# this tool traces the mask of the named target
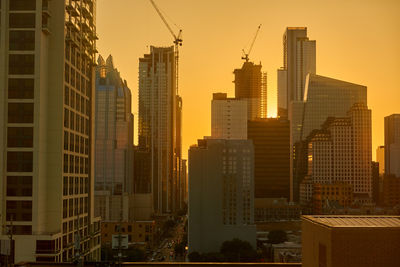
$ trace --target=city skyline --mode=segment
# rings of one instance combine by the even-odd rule
[[[248,47],[259,24],[262,26],[249,59],[258,65],[261,60],[263,70],[268,72],[268,111],[271,116],[271,109],[276,110],[277,69],[282,66],[282,37],[287,26],[305,26],[308,30],[308,36],[317,42],[317,65],[319,74],[367,86],[368,90],[368,106],[372,109],[373,139],[373,149],[383,144],[383,117],[397,112],[396,101],[400,96],[400,92],[395,89],[400,80],[396,72],[400,67],[400,52],[396,49],[400,44],[400,22],[395,16],[400,10],[400,4],[395,1],[373,1],[366,3],[358,1],[336,3],[319,3],[315,1],[307,1],[303,3],[292,3],[288,1],[251,1],[219,1],[215,3],[211,1],[189,2],[174,0],[167,3],[162,1],[157,2],[162,12],[183,29],[184,42],[180,55],[180,93],[184,99],[183,110],[183,158],[186,158],[188,147],[204,136],[210,135],[210,106],[213,92],[225,92],[230,97],[234,97],[233,70],[243,64],[241,50]],[[97,4],[98,11],[97,20],[99,38],[98,49],[101,54],[108,54],[112,52],[122,74],[130,83],[132,89],[133,113],[137,113],[137,60],[151,45],[172,46],[172,38],[149,2],[144,0],[128,2],[100,0]],[[115,28],[138,24],[143,27],[129,27],[127,38],[122,42],[113,42],[117,37]],[[319,11],[311,14],[307,11],[309,7]],[[228,3],[230,8],[228,13],[223,9]],[[286,12],[287,16],[277,15]],[[120,14],[117,18],[111,14]],[[241,15],[243,19],[235,20]],[[145,19],[146,23],[140,23]],[[211,61],[220,62],[216,64]]]

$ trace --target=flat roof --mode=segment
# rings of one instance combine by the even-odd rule
[[[320,224],[330,227],[358,227],[362,228],[367,227],[400,227],[400,216],[379,216],[367,215],[363,216],[349,215],[307,215],[302,217],[303,219]]]

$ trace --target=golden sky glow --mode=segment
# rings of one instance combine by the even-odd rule
[[[157,4],[164,13],[183,29],[183,44],[180,55],[180,93],[183,98],[183,153],[186,158],[188,147],[198,139],[210,134],[210,124],[211,100],[213,92],[225,92],[234,97],[233,70],[242,66],[241,51],[253,37],[258,25],[263,24],[249,59],[263,65],[263,71],[268,71],[268,115],[273,115],[276,108],[276,70],[283,65],[282,38],[286,26],[307,26],[309,38],[317,41],[317,74],[368,86],[368,105],[372,110],[373,136],[373,159],[377,145],[383,145],[383,117],[400,111],[400,1],[396,0],[301,0],[155,0]],[[114,58],[114,62],[131,89],[133,97],[133,112],[137,113],[138,79],[138,58],[149,51],[149,45],[164,46],[172,46],[172,37],[148,0],[97,0],[97,30],[100,38],[97,44],[99,51],[104,57],[111,53]],[[135,115],[135,126],[137,123],[137,114]],[[135,129],[135,141],[137,136],[137,129]]]

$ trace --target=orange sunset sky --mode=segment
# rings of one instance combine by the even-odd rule
[[[242,67],[242,48],[249,44],[254,35],[258,25],[262,26],[249,60],[263,64],[263,71],[268,72],[268,112],[270,117],[276,115],[276,89],[277,79],[276,70],[283,65],[282,38],[286,26],[307,26],[309,39],[317,41],[317,74],[368,86],[368,105],[372,112],[373,134],[373,159],[377,145],[383,145],[383,117],[395,113],[400,113],[400,0],[394,0],[244,0],[155,0],[175,30],[174,22],[183,30],[183,45],[180,50],[180,93],[183,98],[183,152],[186,159],[188,147],[198,139],[210,134],[210,126],[211,100],[213,92],[227,92],[229,96],[234,96],[233,69]],[[135,143],[137,135],[138,69],[138,58],[149,52],[149,46],[172,46],[172,37],[148,0],[97,0],[97,29],[99,38],[97,45],[100,54],[104,56],[113,55],[115,64],[132,91],[133,112],[135,116]]]

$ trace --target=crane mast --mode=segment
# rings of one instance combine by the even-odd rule
[[[180,28],[178,35],[176,35],[161,12],[153,0],[149,0],[158,14],[162,20],[173,37],[174,39],[173,43],[174,43],[175,48],[174,52],[175,76],[176,80],[175,81],[175,88],[177,96],[179,91],[178,89],[179,69],[178,70],[179,64],[179,46],[182,46],[183,41],[181,35],[182,37],[182,31]]]
[[[244,56],[242,56],[242,60],[243,58],[247,63],[249,60],[249,56],[252,50],[254,44],[258,35],[259,31],[261,27],[261,24],[260,24],[257,29],[257,30],[253,39],[250,47],[247,53],[246,53],[244,49],[242,49]]]

